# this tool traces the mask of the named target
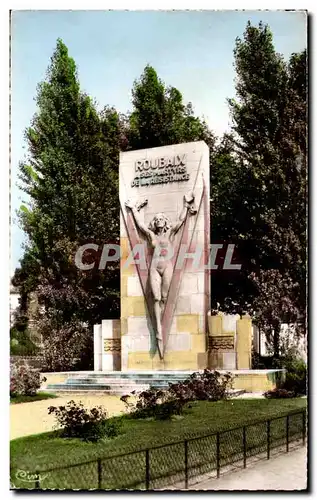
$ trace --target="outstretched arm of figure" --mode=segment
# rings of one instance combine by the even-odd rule
[[[151,237],[151,231],[145,226],[140,217],[139,214],[140,209],[147,204],[147,200],[146,200],[142,203],[141,203],[133,205],[131,202],[127,201],[124,205],[131,210],[133,214],[135,222],[137,227],[145,236],[150,237]]]
[[[189,207],[184,205],[184,206],[177,222],[172,228],[171,231],[172,233],[176,234],[182,226],[186,218],[187,212]]]
[[[175,225],[172,228],[171,233],[176,234],[182,226],[186,218],[188,210],[189,210],[191,214],[195,214],[196,210],[194,206],[194,202],[195,198],[193,193],[189,193],[189,194],[184,196],[184,205],[179,217],[179,219]]]

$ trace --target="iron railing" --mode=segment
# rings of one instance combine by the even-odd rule
[[[196,482],[205,476],[219,478],[222,469],[232,464],[240,462],[242,467],[246,468],[248,459],[255,456],[270,459],[273,450],[289,452],[291,444],[305,444],[306,436],[306,410],[292,412],[285,415],[252,422],[244,425],[202,436],[189,438],[184,440],[118,455],[99,458],[92,461],[54,468],[35,472],[35,480],[33,484],[36,489],[84,489],[113,490],[140,489],[151,490],[171,487],[179,489],[187,489],[191,481]]]

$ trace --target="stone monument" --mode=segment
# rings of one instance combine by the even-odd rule
[[[241,318],[237,315],[210,315],[210,207],[209,148],[202,141],[121,153],[119,172],[121,271],[121,320],[104,320],[94,328],[95,371],[196,371],[207,367],[226,370],[251,369],[251,318]]]
[[[207,314],[210,299],[209,294],[210,281],[209,270],[204,268],[209,255],[210,233],[209,204],[209,149],[203,141],[122,153],[120,157],[120,193],[121,215],[120,223],[121,265],[121,370],[146,370],[199,369],[207,366]]]
[[[217,314],[210,314],[210,271],[213,264],[213,254],[210,242],[209,150],[205,142],[194,142],[121,153],[119,170],[121,273],[121,319],[103,319],[101,323],[94,325],[94,373],[47,374],[50,389],[103,390],[115,393],[126,393],[128,389],[164,383],[184,379],[192,372],[208,368],[226,372],[230,371],[234,376],[234,388],[254,392],[269,390],[276,386],[277,370],[251,370],[252,319],[248,316]]]

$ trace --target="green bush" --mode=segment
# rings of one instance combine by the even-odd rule
[[[290,349],[285,355],[278,358],[271,356],[260,356],[254,352],[252,362],[253,369],[257,368],[259,369],[263,368],[270,369],[284,369],[285,371],[282,375],[278,376],[278,380],[277,384],[279,389],[284,389],[293,393],[296,395],[306,395],[307,386],[306,388],[307,380],[307,370],[306,363],[300,358],[299,358],[297,353]]]
[[[138,401],[134,404],[129,401],[130,395],[121,396],[121,399],[125,404],[130,413],[133,418],[154,418],[160,420],[167,420],[176,415],[181,415],[185,406],[192,401],[216,401],[226,399],[229,393],[228,389],[232,387],[232,376],[228,373],[223,375],[216,371],[205,369],[203,373],[197,372],[193,373],[185,381],[172,384],[166,390],[151,388],[138,394]]]
[[[201,401],[205,400],[210,401],[216,401],[226,399],[229,393],[228,390],[232,388],[233,378],[230,373],[222,374],[216,370],[205,369],[202,373],[198,372],[194,372],[185,381],[174,384],[170,384],[169,390],[174,397],[179,400],[194,401]]]
[[[262,357],[261,360],[265,360],[265,364],[266,368],[284,369],[284,373],[277,378],[277,391],[270,397],[294,397],[304,395],[306,394],[307,386],[306,388],[307,380],[307,370],[306,363],[301,359],[297,357],[291,352],[280,358],[268,357]],[[290,394],[290,396],[286,396],[286,392]],[[268,391],[269,395],[273,391]]]
[[[108,421],[106,410],[100,406],[89,409],[85,408],[81,402],[77,403],[75,401],[71,400],[64,406],[55,407],[51,405],[48,409],[48,414],[54,414],[58,425],[61,429],[61,433],[62,437],[76,437],[82,439],[83,441],[96,442],[106,437],[113,438],[119,434],[120,426],[119,422],[115,421]]]
[[[19,330],[15,328],[11,328],[10,333],[10,355],[24,356],[35,355],[39,352],[39,348],[34,344],[30,338],[27,330],[23,331],[19,331]]]
[[[187,400],[183,400],[177,397],[168,390],[164,390],[151,388],[138,394],[138,400],[134,403],[129,402],[130,395],[125,395],[120,398],[125,403],[127,410],[129,410],[131,417],[136,418],[154,418],[158,420],[165,420],[169,419],[174,415],[181,415],[183,407],[187,402]],[[133,396],[135,393],[133,390]]]
[[[271,390],[264,393],[265,398],[270,399],[278,399],[283,398],[281,399],[289,398],[293,398],[296,396],[294,392],[286,390],[286,389],[277,388],[272,390]]]
[[[282,388],[289,391],[293,391],[297,395],[305,395],[307,387],[306,388],[307,380],[307,370],[306,365],[304,361],[300,359],[296,359],[294,360],[290,360],[285,362],[284,367],[286,370],[285,378],[282,384]]]

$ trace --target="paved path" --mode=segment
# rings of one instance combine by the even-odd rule
[[[307,488],[307,451],[305,447],[300,448],[267,460],[260,461],[252,464],[245,469],[242,469],[222,475],[219,479],[210,479],[194,485],[188,488],[192,490],[294,490],[303,490]]]
[[[55,406],[64,405],[67,401],[74,400],[78,402],[82,401],[84,405],[90,407],[100,405],[104,407],[107,411],[109,416],[117,415],[124,411],[125,407],[124,403],[120,401],[120,397],[118,396],[95,394],[73,394],[64,395],[57,398],[18,404],[10,404],[10,440],[20,437],[50,431],[52,430],[55,423],[54,415],[48,415],[48,406]]]

